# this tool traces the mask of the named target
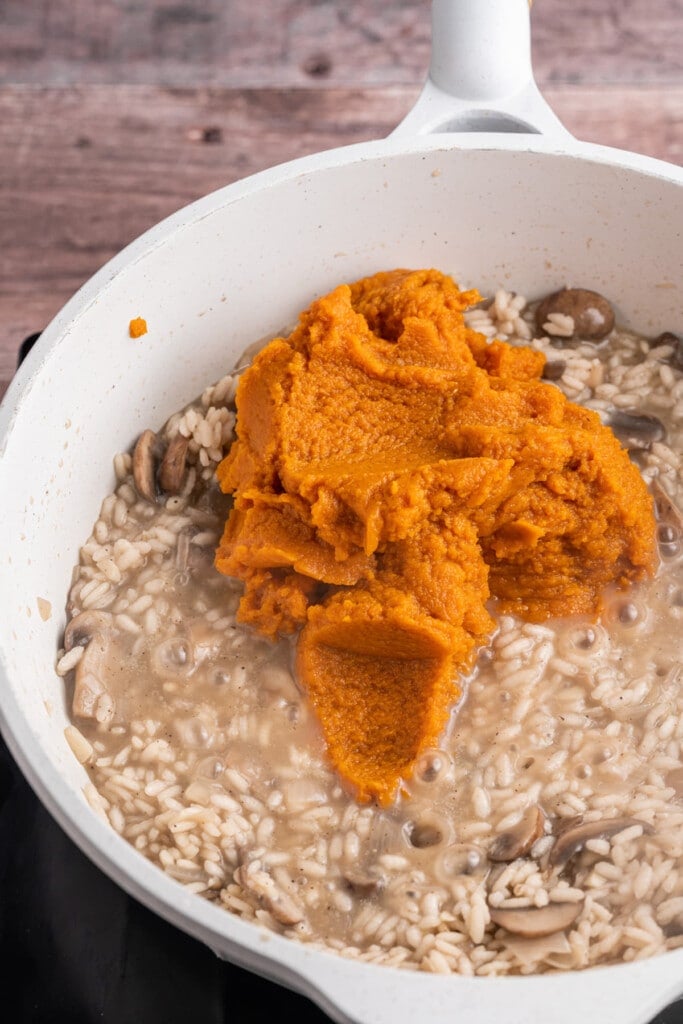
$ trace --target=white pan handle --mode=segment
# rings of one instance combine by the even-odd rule
[[[381,968],[370,978],[363,978],[362,965],[355,963],[356,973],[332,966],[318,971],[315,982],[324,999],[307,989],[306,993],[328,1012],[333,1011],[333,1020],[348,1024],[394,1024],[411,1021],[433,1024],[574,1024],[646,1024],[683,993],[683,949],[640,961],[568,972],[501,978],[425,976],[415,972],[411,981],[396,982],[394,968]],[[671,1022],[681,1019],[672,1011]]]
[[[533,77],[531,58],[529,0],[432,0],[432,48],[429,75],[417,103],[392,134],[410,136],[430,134],[438,132],[504,132],[540,134],[563,140],[572,138],[541,95]]]

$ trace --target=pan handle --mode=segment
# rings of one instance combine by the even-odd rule
[[[542,96],[534,80],[531,61],[530,22],[530,0],[433,0],[431,13],[432,49],[429,74],[416,104],[391,135],[411,136],[445,132],[495,132],[545,135],[561,141],[573,139]]]
[[[333,968],[317,974],[315,981],[322,998],[308,990],[307,994],[328,1013],[332,1007],[336,1012],[332,1019],[347,1024],[392,1024],[405,1021],[429,1021],[433,1024],[528,1024],[533,1021],[544,1021],[548,1024],[574,1024],[577,1020],[604,1024],[656,1024],[655,1018],[670,1002],[673,1007],[681,994],[682,949],[639,961],[568,972],[496,978],[427,975],[417,972],[397,983],[394,968],[376,968],[374,976],[363,979],[362,973]],[[681,1018],[670,1016],[670,1024]],[[353,968],[364,966],[354,962]]]

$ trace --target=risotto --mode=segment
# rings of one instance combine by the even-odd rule
[[[244,585],[214,569],[214,556],[231,503],[216,484],[216,469],[234,442],[235,396],[241,365],[155,431],[146,430],[132,452],[114,456],[115,485],[82,549],[67,601],[68,622],[57,664],[73,708],[66,738],[90,777],[84,796],[118,833],[186,888],[263,927],[354,959],[430,972],[493,975],[557,971],[637,959],[683,945],[683,698],[679,633],[683,612],[683,490],[679,482],[683,432],[683,342],[669,332],[650,340],[614,325],[610,303],[575,289],[536,301],[503,290],[464,314],[469,326],[484,336],[541,351],[547,358],[543,375],[570,399],[598,412],[626,448],[654,497],[659,566],[654,577],[606,592],[603,613],[527,622],[490,604],[495,630],[459,684],[462,690],[436,745],[420,752],[401,798],[386,806],[356,801],[331,765],[320,724],[296,677],[293,640],[268,641],[235,620]]]

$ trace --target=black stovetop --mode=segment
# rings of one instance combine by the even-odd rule
[[[17,1024],[260,1024],[285,1017],[300,1024],[329,1024],[329,1018],[310,1001],[253,974],[222,961],[200,943],[171,926],[131,898],[98,869],[75,846],[38,801],[0,739],[0,957],[3,1004],[14,1008],[2,1019]]]
[[[301,1024],[329,1024],[329,1018],[309,1000],[249,972],[219,960],[210,950],[153,914],[118,887],[82,854],[39,803],[0,739],[0,957],[3,1003],[16,1007],[5,1020],[21,1024],[263,1024],[285,1019]],[[652,1024],[683,1024],[683,1000],[659,1014]]]
[[[219,960],[209,949],[158,917],[128,895],[99,870],[75,846],[38,801],[0,738],[0,966],[3,1004],[12,1009],[1,1018],[16,1024],[261,1024],[268,1024],[286,1018],[300,1024],[329,1024],[330,1018],[309,1000],[245,970]],[[683,1024],[683,999],[662,1012],[651,1024]],[[39,335],[31,335],[20,348],[21,361]]]

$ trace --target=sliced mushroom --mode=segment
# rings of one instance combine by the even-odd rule
[[[653,415],[637,414],[615,409],[606,418],[605,422],[624,445],[629,449],[649,449],[653,442],[662,440],[667,435],[663,422]]]
[[[412,822],[407,830],[407,836],[412,847],[419,849],[423,849],[437,846],[443,843],[444,839],[443,831],[434,823],[429,821],[423,822]]]
[[[673,501],[659,481],[656,478],[652,481],[651,488],[655,503],[656,512],[659,519],[669,523],[677,527],[683,531],[683,513]]]
[[[109,613],[98,611],[85,611],[71,619],[65,630],[64,639],[65,651],[77,646],[84,646],[85,650],[75,668],[72,707],[74,715],[85,718],[98,718],[98,705],[102,708],[107,704],[107,713],[113,712],[114,705],[103,681],[105,673],[104,666],[109,641],[112,634],[112,619]]]
[[[304,912],[297,902],[279,887],[268,873],[260,868],[259,863],[255,861],[238,868],[235,874],[236,881],[248,892],[257,897],[277,921],[284,925],[289,926],[295,925],[304,920]]]
[[[664,926],[662,930],[665,938],[676,938],[683,934],[683,920],[679,919],[674,919],[668,924]]]
[[[642,827],[644,833],[652,835],[653,829],[649,823],[638,819],[627,817],[623,817],[596,821],[584,822],[569,829],[559,835],[550,851],[548,861],[551,867],[560,867],[566,864],[572,856],[583,849],[586,843],[592,839],[607,839],[633,826],[638,825]]]
[[[648,343],[653,348],[659,347],[665,345],[677,346],[680,340],[678,336],[672,332],[668,331],[665,331]]]
[[[543,379],[551,381],[556,381],[562,378],[567,366],[566,360],[550,360],[545,363],[542,374]]]
[[[155,457],[156,435],[152,430],[146,429],[139,437],[133,452],[133,472],[134,482],[139,494],[150,502],[155,503],[157,499],[155,465]]]
[[[674,333],[669,331],[665,331],[656,338],[651,343],[653,347],[668,345],[672,346],[673,351],[669,359],[670,364],[676,368],[683,370],[683,339]]]
[[[84,718],[95,718],[99,700],[107,691],[103,681],[103,669],[107,642],[103,634],[98,634],[91,639],[75,669],[75,683],[72,707],[74,715]]]
[[[670,360],[672,366],[679,370],[683,370],[683,340],[678,336],[676,346]]]
[[[571,953],[571,947],[565,933],[562,931],[543,936],[536,938],[506,937],[505,950],[511,953],[522,966],[532,966],[544,961],[552,966],[565,966],[565,962],[557,963],[558,959],[563,961],[566,956]]]
[[[63,645],[66,652],[77,646],[86,646],[94,635],[109,630],[112,622],[111,615],[107,612],[92,610],[86,610],[70,619],[65,629]]]
[[[574,335],[579,338],[594,341],[603,339],[612,331],[615,322],[614,311],[609,301],[597,292],[581,288],[564,288],[549,295],[539,303],[535,315],[535,323],[539,333],[548,333],[545,325],[552,314],[556,313],[572,317],[574,324]],[[553,341],[562,344],[562,340],[553,336]]]
[[[486,884],[488,892],[492,892],[495,891],[498,881],[507,869],[507,865],[503,862],[497,862],[489,871],[486,877]]]
[[[515,827],[498,835],[493,842],[488,851],[488,859],[494,862],[510,862],[527,854],[535,842],[543,834],[545,817],[539,806],[535,804],[528,807],[521,819]]]
[[[346,870],[343,875],[343,879],[353,893],[360,898],[367,897],[382,891],[385,887],[386,881],[383,876],[359,868]]]
[[[674,788],[676,795],[676,799],[680,800],[683,799],[683,766],[670,770],[665,777],[666,786]]]
[[[562,931],[570,926],[578,917],[582,908],[582,902],[551,903],[544,907],[512,908],[490,908],[489,912],[492,921],[512,934],[527,938],[538,938]]]
[[[162,460],[159,471],[159,483],[162,490],[169,494],[177,494],[181,489],[185,478],[187,453],[189,441],[179,433],[170,440]]]

